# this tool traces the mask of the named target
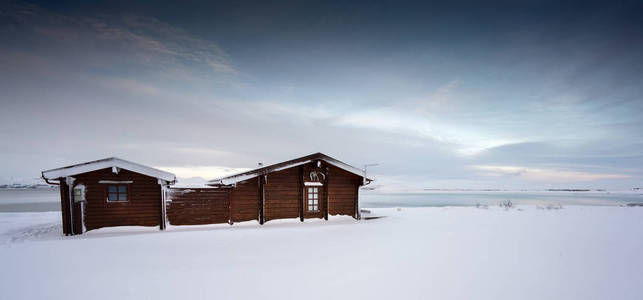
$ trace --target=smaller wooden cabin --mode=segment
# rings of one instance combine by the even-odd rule
[[[85,231],[104,227],[134,225],[139,226],[159,226],[161,230],[165,229],[166,220],[165,189],[176,182],[175,175],[170,173],[121,159],[113,157],[41,172],[42,178],[50,184],[56,184],[60,186],[63,233],[67,235],[81,234]]]
[[[321,153],[316,153],[309,155],[233,175],[215,179],[208,182],[209,186],[230,190],[226,193],[229,206],[228,216],[230,224],[243,221],[256,220],[261,224],[269,220],[291,218],[298,218],[302,221],[307,218],[323,218],[327,220],[329,215],[349,215],[359,220],[360,216],[359,203],[359,187],[372,181],[365,177],[364,171]]]

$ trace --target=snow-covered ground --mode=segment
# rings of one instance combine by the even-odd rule
[[[643,207],[619,207],[567,206],[559,210],[526,206],[506,211],[497,207],[478,209],[474,207],[387,208],[372,211],[386,218],[358,221],[337,216],[327,222],[287,220],[269,222],[262,226],[254,222],[224,225],[170,227],[165,233],[153,228],[127,227],[96,230],[81,236],[67,237],[60,236],[59,213],[0,213],[0,299],[323,299],[623,299],[643,299]]]

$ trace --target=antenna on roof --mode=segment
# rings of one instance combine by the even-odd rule
[[[373,163],[369,164],[365,164],[364,166],[364,170],[363,185],[366,185],[367,171],[367,167],[372,166],[377,166],[380,164],[376,163]]]
[[[261,167],[263,166],[263,163],[262,162],[258,162],[258,166]]]

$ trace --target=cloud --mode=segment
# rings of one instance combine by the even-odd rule
[[[160,93],[159,88],[153,85],[144,83],[139,81],[135,79],[117,78],[108,78],[103,80],[98,81],[97,83],[108,89],[117,90],[135,95],[152,96],[158,95]]]
[[[26,4],[15,4],[10,6],[3,15],[12,21],[13,26],[2,28],[14,39],[19,39],[23,35],[26,43],[37,43],[31,50],[44,49],[53,53],[61,48],[78,56],[74,60],[85,58],[88,63],[98,64],[108,56],[112,64],[116,62],[141,64],[145,63],[151,66],[167,66],[172,64],[176,67],[189,68],[196,66],[213,72],[234,74],[239,73],[229,60],[227,55],[219,46],[212,42],[194,35],[180,28],[151,17],[127,14],[110,14],[86,15],[81,17],[59,14],[34,5]],[[40,37],[34,42],[29,36]],[[96,53],[105,55],[97,58]]]
[[[368,109],[347,113],[338,118],[337,125],[373,129],[438,141],[446,145],[450,145],[463,155],[471,155],[488,148],[495,147],[506,144],[521,142],[518,138],[498,132],[489,132],[480,127],[474,127],[457,119],[432,118],[395,107],[380,107],[382,108]]]
[[[381,165],[372,170],[381,185],[441,188],[494,188],[541,187],[553,182],[578,182],[623,187],[637,186],[643,177],[640,133],[643,129],[640,95],[640,41],[609,35],[629,51],[592,55],[605,48],[592,46],[590,40],[567,39],[576,35],[574,31],[562,36],[526,27],[517,32],[506,26],[493,30],[438,18],[434,26],[419,26],[422,22],[401,29],[379,21],[353,27],[356,31],[320,26],[319,31],[309,32],[301,20],[310,19],[303,13],[300,20],[268,18],[258,26],[243,8],[232,11],[216,7],[223,17],[199,19],[202,11],[176,14],[164,6],[142,12],[150,16],[132,15],[129,5],[115,4],[110,14],[97,14],[95,8],[59,6],[55,12],[24,3],[0,8],[0,88],[1,92],[0,133],[12,142],[0,146],[3,172],[26,178],[43,169],[114,155],[175,171],[181,177],[203,176],[208,179],[226,167],[254,167],[258,161],[273,162],[321,151],[355,165],[376,162]],[[445,28],[444,35],[431,35],[432,28]],[[351,16],[339,16],[353,24],[361,24]],[[507,38],[505,28],[517,34]],[[586,35],[598,38],[590,29]]]
[[[530,181],[552,182],[557,183],[572,182],[591,181],[607,179],[623,179],[630,178],[630,176],[622,174],[591,173],[585,172],[563,170],[531,168],[514,166],[484,165],[477,165],[472,167],[479,171],[480,175],[490,177],[518,177]]]
[[[425,98],[417,99],[417,107],[414,109],[419,113],[429,115],[435,114],[450,107],[454,106],[453,102],[457,100],[456,90],[461,81],[457,79],[450,81],[434,90],[430,95]]]

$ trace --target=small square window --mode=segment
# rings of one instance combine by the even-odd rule
[[[129,200],[128,193],[128,186],[126,185],[108,185],[107,188],[107,201],[112,202],[126,202]]]

